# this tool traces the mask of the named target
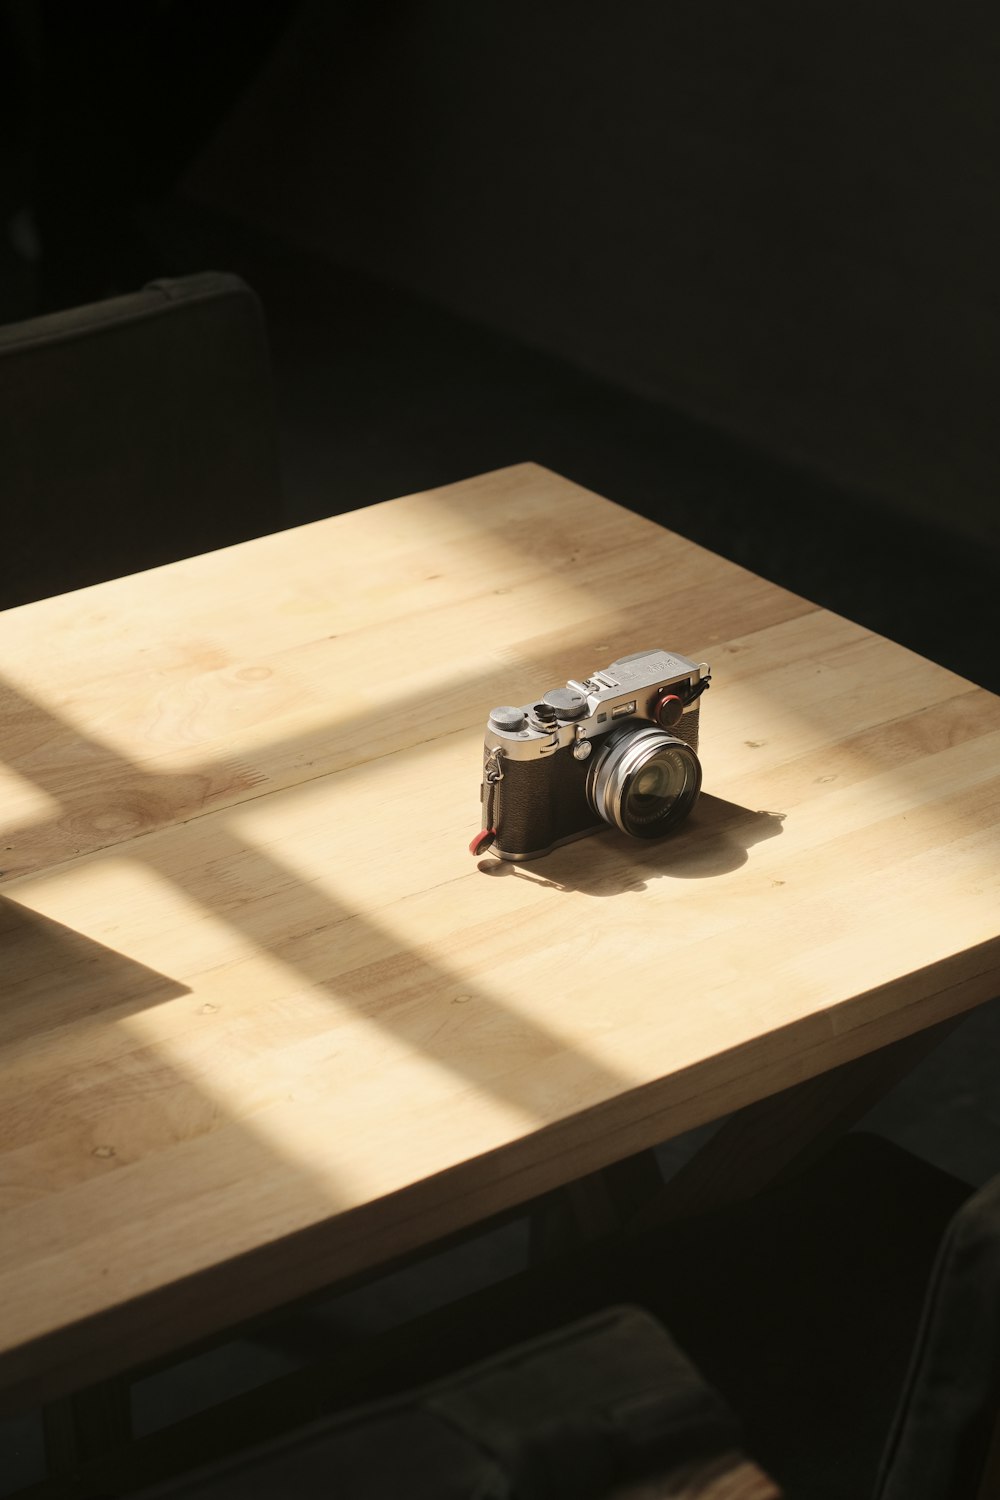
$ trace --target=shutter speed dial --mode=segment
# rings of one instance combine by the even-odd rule
[[[584,694],[569,686],[550,690],[544,694],[542,703],[554,711],[554,716],[564,720],[573,720],[582,717],[587,711],[588,701]]]

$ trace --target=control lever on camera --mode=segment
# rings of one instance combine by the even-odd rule
[[[498,747],[494,747],[488,753],[484,769],[484,789],[487,795],[484,820],[488,825],[492,825],[496,822],[499,791],[499,784],[503,779],[504,774],[502,762],[504,752]],[[497,830],[495,826],[488,826],[474,836],[469,845],[470,854],[477,856],[487,851],[496,840]],[[494,710],[494,717],[510,710]]]

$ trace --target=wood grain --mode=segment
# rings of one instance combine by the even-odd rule
[[[967,682],[530,464],[20,609],[0,618],[5,893],[0,898],[0,1383],[11,1401],[59,1391],[169,1349],[448,1232],[972,1007],[1000,990],[1000,701]],[[524,868],[470,859],[486,712],[650,644],[710,660],[716,679],[703,709],[704,796],[690,821],[670,840],[644,847],[609,831]]]

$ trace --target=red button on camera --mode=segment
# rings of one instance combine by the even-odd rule
[[[673,728],[678,722],[684,709],[684,703],[681,697],[675,693],[667,691],[658,696],[653,705],[653,717],[662,728]]]

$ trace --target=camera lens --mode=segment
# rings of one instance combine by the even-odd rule
[[[639,728],[624,729],[610,735],[592,761],[587,784],[588,799],[598,816],[634,837],[659,837],[689,814],[701,788],[701,768],[696,754],[688,744],[648,724]]]

